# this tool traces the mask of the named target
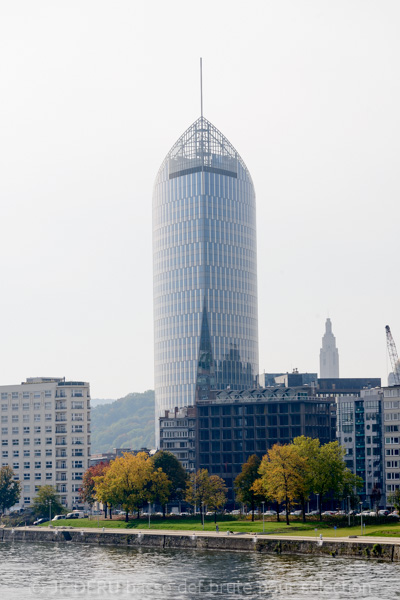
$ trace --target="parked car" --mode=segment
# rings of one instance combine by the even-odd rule
[[[277,514],[275,510],[269,510],[262,513],[266,516],[276,516]]]
[[[315,510],[313,511],[309,511],[311,512],[306,513],[306,516],[315,516],[319,515],[319,511]]]
[[[52,520],[52,521],[63,520],[61,519],[66,519],[66,515],[56,515]]]
[[[302,510],[295,510],[290,513],[291,516],[301,516],[302,514]]]
[[[379,511],[379,516],[387,516],[389,515],[389,511],[384,509],[380,510]]]
[[[80,510],[74,510],[70,513],[68,513],[66,518],[87,518],[87,515],[84,511]],[[70,516],[70,515],[74,515],[75,516]]]
[[[237,510],[234,510],[230,513],[233,515],[240,515],[241,513],[241,511],[236,509]]]
[[[399,519],[399,514],[396,512],[394,511],[388,515],[390,517]]]
[[[337,515],[336,511],[328,511],[330,510],[322,512],[322,516],[335,516]]]
[[[39,525],[43,523],[47,522],[50,520],[47,518],[40,518],[34,522],[33,525]]]

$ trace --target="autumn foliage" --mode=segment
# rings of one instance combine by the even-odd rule
[[[171,483],[167,476],[160,468],[156,468],[152,459],[142,451],[135,455],[128,453],[112,461],[102,474],[93,477],[95,498],[99,501],[114,506],[122,506],[126,514],[127,521],[129,512],[139,511],[145,502],[153,502],[157,501],[161,504],[167,503],[170,493]]]

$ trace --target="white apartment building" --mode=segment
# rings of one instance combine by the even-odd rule
[[[388,387],[383,388],[384,402],[384,439],[385,461],[385,478],[386,492],[388,497],[400,487],[400,386]]]
[[[90,383],[67,381],[63,378],[29,378],[20,385],[0,386],[0,440],[1,466],[10,465],[13,469],[16,477],[21,483],[21,497],[19,506],[26,507],[30,505],[39,487],[43,485],[51,485],[55,487],[64,506],[70,508],[80,505],[80,491],[83,475],[89,464],[90,448]]]

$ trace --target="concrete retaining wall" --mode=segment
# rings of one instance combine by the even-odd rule
[[[366,542],[358,540],[340,541],[324,541],[321,546],[315,539],[304,540],[275,538],[259,536],[255,537],[221,534],[217,536],[207,536],[200,533],[192,534],[174,534],[126,532],[107,530],[103,531],[95,530],[91,531],[74,529],[14,528],[0,529],[0,541],[37,542],[79,543],[139,548],[137,547],[162,549],[166,548],[177,549],[191,549],[254,552],[283,555],[293,554],[306,555],[376,559],[395,562],[400,562],[400,546],[389,542],[381,543]]]

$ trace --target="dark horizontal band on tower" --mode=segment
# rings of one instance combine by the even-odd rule
[[[181,176],[203,171],[205,172],[214,173],[218,174],[232,177],[237,178],[237,173],[230,171],[213,167],[205,166],[197,166],[190,168],[181,170],[174,173],[169,173],[169,179],[175,178]]]

